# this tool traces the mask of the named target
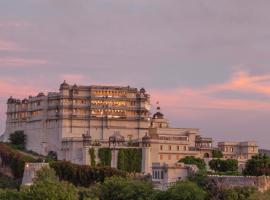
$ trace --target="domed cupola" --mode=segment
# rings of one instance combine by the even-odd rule
[[[64,79],[64,81],[60,86],[60,90],[67,89],[69,89],[69,84],[67,84],[67,83]]]
[[[169,126],[168,121],[164,118],[164,114],[161,111],[161,109],[159,105],[158,104],[157,109],[156,113],[153,116],[151,122],[151,128],[168,128]],[[159,104],[159,102],[156,103]]]
[[[157,109],[157,111],[153,116],[154,119],[164,119],[164,114],[162,114],[160,110],[162,109],[158,106]]]
[[[12,96],[11,95],[9,99],[8,97],[7,104],[15,103],[14,102],[14,100]]]

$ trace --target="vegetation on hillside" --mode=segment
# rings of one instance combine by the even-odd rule
[[[183,162],[185,164],[190,164],[195,165],[201,170],[205,170],[206,168],[206,164],[203,159],[197,158],[193,156],[186,156],[186,157],[179,160],[179,162]]]
[[[26,149],[26,143],[27,137],[24,133],[24,131],[15,131],[15,132],[10,134],[9,136],[9,140],[11,144],[14,148],[22,150]]]

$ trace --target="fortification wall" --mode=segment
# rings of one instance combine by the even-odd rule
[[[247,186],[252,186],[257,187],[259,191],[263,192],[269,189],[270,189],[270,177],[266,176],[261,176],[257,177],[253,176],[207,176],[216,183],[217,187],[221,189],[226,188],[240,187]]]

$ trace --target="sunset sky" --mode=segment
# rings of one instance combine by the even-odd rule
[[[58,91],[60,83],[64,80],[71,84],[86,85],[100,84],[105,85],[128,85],[139,88],[143,87],[151,94],[153,107],[156,101],[160,102],[162,111],[174,127],[189,127],[200,128],[202,135],[212,137],[215,141],[226,140],[257,140],[262,148],[270,148],[270,0],[250,0],[129,0],[0,0],[0,133],[4,131],[5,123],[6,100],[10,96],[21,98],[35,95],[39,92]]]

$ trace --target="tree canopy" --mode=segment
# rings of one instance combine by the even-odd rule
[[[197,158],[196,158],[193,156],[186,156],[186,157],[179,160],[179,162],[182,162],[186,164],[191,164],[195,165],[201,170],[205,170],[206,168],[206,164],[203,159]]]
[[[245,167],[244,174],[247,175],[257,176],[266,175],[270,176],[270,157],[265,154],[260,154],[253,156],[252,159],[248,160],[246,164],[246,169]]]
[[[222,159],[214,159],[209,162],[209,164],[210,168],[215,171],[220,172],[234,172],[238,170],[238,161],[234,159],[220,160]]]

